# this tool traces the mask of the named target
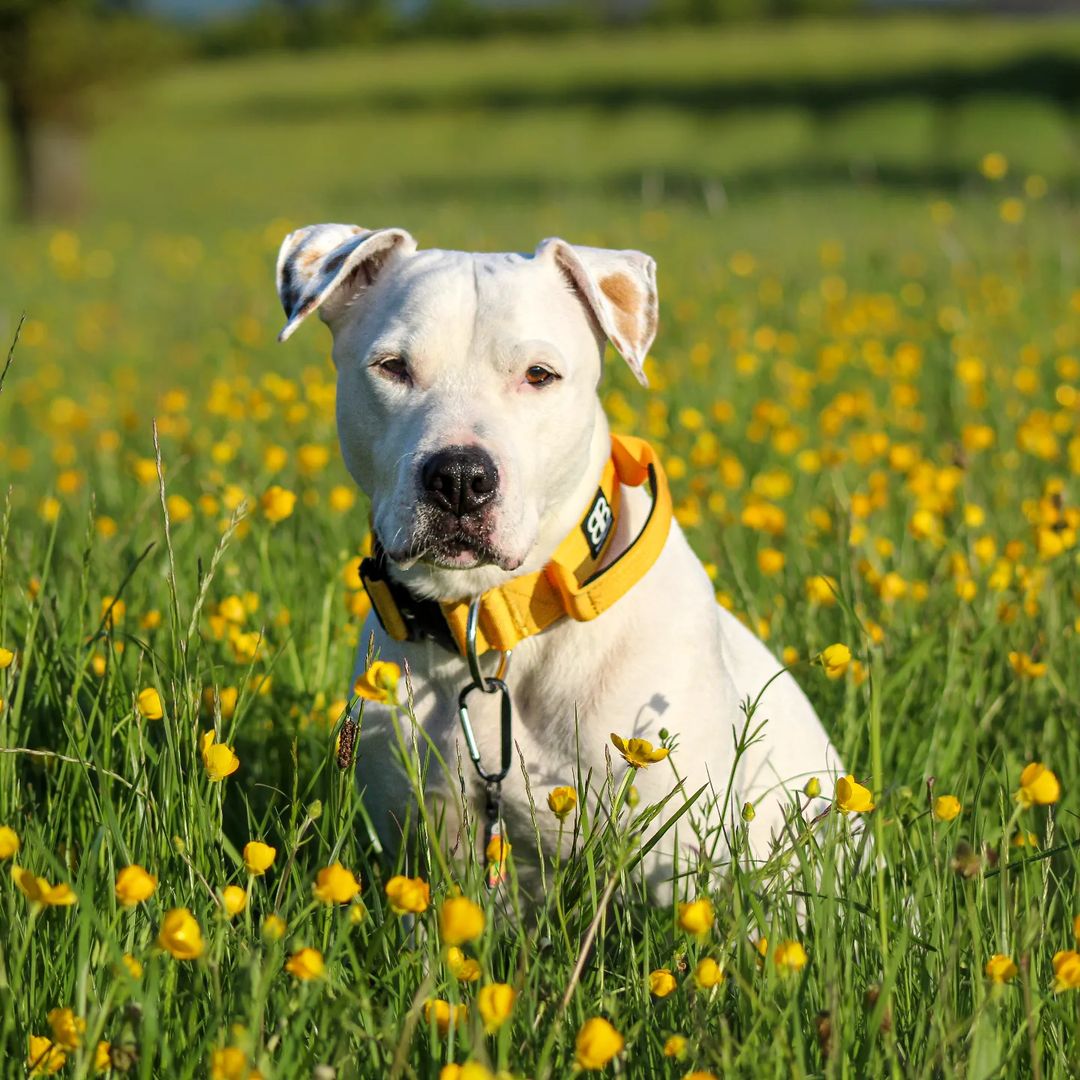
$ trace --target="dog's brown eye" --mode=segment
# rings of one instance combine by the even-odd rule
[[[539,365],[533,365],[525,372],[525,379],[531,386],[540,387],[548,385],[560,378],[555,373],[544,367]]]
[[[379,361],[376,366],[380,373],[396,381],[407,382],[411,381],[407,365],[401,357],[388,357]]]

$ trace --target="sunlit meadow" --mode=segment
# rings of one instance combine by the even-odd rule
[[[1074,144],[1053,106],[984,98],[954,105],[951,173],[920,181],[919,162],[935,148],[928,103],[814,119],[789,106],[715,119],[642,103],[617,117],[543,100],[506,114],[472,100],[439,102],[455,63],[496,54],[489,44],[329,60],[309,86],[310,56],[185,69],[152,86],[94,140],[100,202],[83,227],[10,231],[3,273],[8,340],[26,311],[0,391],[0,911],[0,1047],[4,1075],[238,1077],[741,1076],[1071,1076],[1080,1071],[1078,830],[1080,319]],[[853,775],[818,780],[834,807],[824,821],[803,818],[813,787],[793,801],[790,832],[767,867],[686,868],[670,908],[644,904],[632,867],[657,830],[615,745],[608,776],[566,776],[558,790],[532,790],[537,814],[562,821],[565,837],[539,909],[517,916],[512,850],[536,841],[512,835],[505,885],[489,892],[483,851],[449,866],[425,829],[395,863],[375,849],[338,734],[367,603],[356,574],[367,540],[366,506],[338,460],[328,334],[313,324],[281,351],[272,262],[285,231],[312,219],[407,226],[424,245],[528,249],[545,235],[648,250],[659,260],[661,327],[644,392],[612,355],[601,390],[614,425],[661,447],[682,522],[725,604],[782,655],[813,700]],[[712,49],[807,60],[780,32],[743,31]],[[649,60],[693,81],[708,41],[674,38]],[[842,175],[872,128],[901,179]],[[325,98],[336,74],[384,107],[355,120]],[[893,26],[905,63],[943,49],[926,23]],[[380,78],[401,84],[428,71],[433,100],[402,107]],[[409,704],[405,677],[377,668],[360,690]],[[496,79],[548,47],[515,43]],[[853,42],[880,49],[885,31],[845,30]],[[731,806],[734,844],[755,808]],[[809,155],[820,168],[805,190],[796,176]],[[671,756],[694,754],[671,723]],[[997,29],[970,38],[993,55]],[[611,730],[629,735],[634,717],[610,717]]]

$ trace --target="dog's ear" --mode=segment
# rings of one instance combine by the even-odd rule
[[[559,238],[543,240],[536,250],[536,258],[551,257],[582,298],[606,337],[626,361],[641,384],[648,385],[644,369],[644,361],[656,335],[658,303],[654,259],[640,251],[601,249],[570,244]]]
[[[408,232],[399,228],[368,230],[355,225],[321,224],[301,228],[287,235],[279,251],[276,270],[277,290],[287,317],[287,321],[277,338],[281,342],[286,341],[309,314],[318,309],[324,322],[332,322],[361,289],[370,284],[389,259],[399,254],[408,254],[416,249],[416,242]]]

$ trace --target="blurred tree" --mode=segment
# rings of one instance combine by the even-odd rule
[[[0,78],[6,93],[5,105],[11,149],[16,213],[23,218],[66,218],[78,214],[85,202],[85,134],[93,118],[94,88],[125,80],[154,67],[168,55],[170,38],[162,28],[130,14],[126,0],[0,0]]]

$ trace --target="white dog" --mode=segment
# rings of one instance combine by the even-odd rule
[[[450,767],[428,770],[426,799],[449,809],[459,804],[454,762],[467,756],[457,707],[470,670],[464,658],[469,602],[478,599],[476,640],[487,680],[501,651],[514,650],[505,679],[513,704],[512,738],[527,768],[545,841],[553,848],[556,829],[542,802],[550,786],[573,784],[578,768],[602,782],[612,732],[659,742],[662,727],[678,738],[672,758],[639,771],[635,782],[643,801],[660,801],[682,779],[687,793],[712,785],[701,811],[719,833],[746,800],[758,807],[749,835],[755,855],[765,854],[794,793],[814,774],[826,781],[841,765],[809,701],[764,645],[714,599],[713,586],[671,514],[665,481],[648,447],[636,439],[613,443],[597,394],[606,338],[645,384],[643,364],[658,325],[654,261],[638,251],[599,250],[546,239],[532,256],[421,250],[407,231],[327,224],[297,230],[284,239],[277,266],[278,291],[288,318],[281,341],[316,309],[332,331],[340,444],[348,470],[369,497],[380,558],[367,568],[367,586],[377,609],[363,630],[358,674],[371,631],[383,660],[407,661],[413,677],[416,722]],[[366,804],[385,847],[400,844],[408,794],[387,709],[368,706],[359,740],[358,767]],[[520,874],[535,854],[527,795],[516,757],[502,787],[501,810]],[[466,698],[482,768],[490,775],[502,767],[501,693],[476,690]],[[754,719],[767,720],[761,736],[742,757],[725,800],[735,757],[733,730],[743,730],[742,703],[768,685]],[[646,872],[657,885],[671,873],[671,847],[652,853]],[[484,783],[466,766],[474,808],[484,806]],[[680,822],[682,844],[694,840]]]

